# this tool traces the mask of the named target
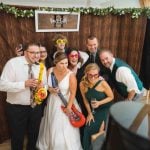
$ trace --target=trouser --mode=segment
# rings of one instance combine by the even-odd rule
[[[37,148],[35,148],[38,135],[39,129],[42,113],[42,109],[40,105],[39,105],[34,108],[33,108],[30,106],[20,105],[16,105],[7,103],[7,112],[8,120],[10,128],[11,136],[11,149],[14,150],[23,150],[23,146],[24,138],[25,134],[27,134],[27,150],[34,150]]]

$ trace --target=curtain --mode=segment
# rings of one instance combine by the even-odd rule
[[[147,90],[148,89],[150,88],[150,19],[147,19],[147,24],[145,37],[143,51],[141,66],[140,77],[142,80],[144,84],[144,86]]]

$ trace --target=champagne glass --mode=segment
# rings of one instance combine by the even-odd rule
[[[92,114],[95,114],[95,111],[93,107],[92,108],[92,104],[94,104],[96,100],[96,98],[91,98],[91,104],[92,110]]]

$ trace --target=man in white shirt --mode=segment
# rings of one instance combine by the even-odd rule
[[[142,95],[144,90],[143,85],[143,84],[136,73],[135,72],[127,63],[118,58],[114,58],[114,57],[111,51],[109,50],[104,50],[106,49],[99,51],[99,57],[102,63],[105,67],[110,69],[110,74],[111,80],[114,86],[120,95],[126,99],[127,100],[136,100],[136,101],[140,100],[143,95]]]
[[[16,57],[9,60],[6,64],[1,75],[0,82],[0,91],[4,91],[7,92],[7,100],[6,98],[7,104],[6,103],[7,110],[8,122],[9,122],[11,134],[11,149],[14,150],[22,150],[23,148],[24,135],[27,133],[28,142],[27,147],[28,150],[34,150],[35,148],[36,142],[38,135],[39,127],[42,115],[42,106],[37,104],[35,107],[31,107],[31,90],[29,89],[33,88],[36,89],[39,85],[38,79],[40,67],[41,66],[36,64],[39,60],[40,56],[40,50],[38,45],[34,43],[30,43],[24,47],[24,56]],[[41,87],[48,83],[47,82],[46,74],[46,70],[44,68],[43,78],[42,83],[40,84],[40,88]],[[33,78],[29,78],[29,63],[32,66]]]

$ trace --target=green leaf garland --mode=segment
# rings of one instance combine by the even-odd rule
[[[48,11],[58,11],[75,12],[79,12],[84,15],[89,14],[91,14],[99,16],[103,16],[111,14],[114,15],[120,15],[131,14],[132,19],[133,18],[137,18],[142,15],[147,16],[149,19],[150,17],[150,8],[146,7],[142,8],[127,8],[117,9],[113,7],[103,8],[92,8],[94,7],[84,8],[82,7],[78,8],[72,7],[74,8],[55,8],[45,7],[26,9],[22,7],[17,7],[9,5],[6,5],[2,3],[0,3],[0,10],[10,14],[13,14],[16,18],[19,17],[25,17],[30,18],[34,17],[35,13],[35,10]]]

